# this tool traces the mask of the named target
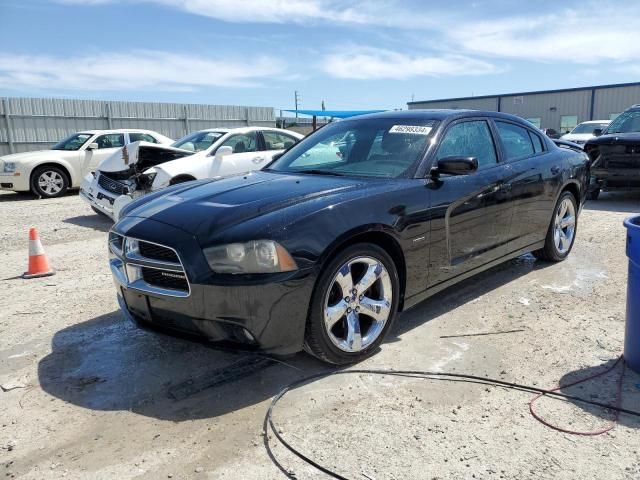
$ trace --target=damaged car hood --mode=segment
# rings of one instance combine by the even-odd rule
[[[193,155],[195,152],[164,145],[155,144],[150,142],[138,141],[127,145],[107,158],[99,165],[98,169],[102,172],[120,172],[131,169],[134,164],[137,171],[141,172],[156,165],[187,156]]]
[[[372,182],[355,178],[261,172],[255,172],[250,174],[238,175],[215,180],[197,182],[189,186],[171,188],[163,193],[140,198],[128,206],[121,217],[136,217],[147,218],[177,227],[184,231],[199,237],[208,238],[216,232],[221,232],[227,228],[275,211],[280,211],[321,198],[328,205],[350,199],[350,194],[365,195],[377,186],[383,186],[383,182]]]

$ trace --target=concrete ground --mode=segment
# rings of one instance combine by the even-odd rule
[[[264,414],[272,397],[284,386],[302,377],[328,368],[302,353],[241,379],[205,389],[219,368],[240,360],[244,356],[137,329],[120,317],[107,264],[106,234],[111,222],[96,215],[74,193],[56,200],[36,200],[24,195],[1,193],[0,200],[0,477],[5,478],[179,479],[184,478],[274,479],[281,478],[329,478],[298,460],[270,435],[271,459],[262,434]],[[553,430],[532,419],[527,406],[531,394],[478,384],[355,374],[315,380],[285,396],[274,412],[277,428],[288,441],[317,461],[351,479],[491,479],[496,478],[640,479],[640,419],[622,415],[614,431],[595,437],[574,436]],[[525,255],[454,287],[403,314],[379,353],[356,368],[391,368],[473,373],[547,388],[597,372],[610,365],[622,352],[625,313],[626,271],[624,217],[640,209],[640,195],[603,194],[600,200],[588,203],[580,218],[576,245],[568,261],[550,266]],[[537,410],[549,421],[573,430],[590,430],[605,427],[612,414],[585,405],[542,399]],[[33,280],[19,279],[27,264],[27,230],[36,225],[57,275]],[[562,391],[603,402],[614,402],[620,367],[605,377]],[[640,376],[627,370],[623,385],[623,407],[640,411]],[[463,335],[518,330],[479,336]]]

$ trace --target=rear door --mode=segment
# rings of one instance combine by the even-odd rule
[[[451,176],[441,175],[428,184],[431,191],[431,244],[429,269],[429,286],[433,286],[494,260],[505,254],[513,208],[507,179],[511,176],[510,166],[501,162],[494,131],[489,120],[485,118],[459,120],[446,128],[436,152],[433,163],[440,159],[451,156],[477,157],[479,169],[468,175]]]
[[[275,154],[280,153],[296,143],[298,139],[283,132],[279,132],[270,130],[265,130],[261,132],[264,151],[264,159],[260,160],[259,166],[260,168],[270,162]]]
[[[557,150],[550,150],[539,134],[518,124],[503,120],[494,120],[495,125],[501,145],[505,162],[511,167],[512,175],[510,181],[513,206],[513,219],[511,223],[509,237],[509,251],[515,251],[543,240],[546,234],[553,211],[556,193],[561,182],[562,156]]]

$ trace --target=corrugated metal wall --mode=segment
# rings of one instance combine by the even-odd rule
[[[559,130],[561,123],[561,116],[565,116],[574,115],[578,117],[578,123],[589,120],[590,105],[591,99],[591,90],[577,91],[558,93],[548,93],[519,96],[503,96],[501,102],[501,111],[519,116],[526,119],[531,118],[541,118],[540,124],[541,128],[552,128]]]
[[[631,105],[640,103],[640,86],[629,86],[625,87],[611,88],[606,89],[596,90],[594,105],[594,119],[609,119],[611,114],[619,114]]]
[[[494,97],[472,98],[469,99],[444,101],[431,101],[409,104],[409,109],[464,109],[487,110],[494,111],[498,109],[498,96]]]
[[[2,98],[0,102],[0,155],[47,148],[71,133],[84,130],[118,128],[140,128],[154,130],[175,139],[191,132],[206,128],[244,126],[248,125],[267,126],[275,126],[274,110],[270,107],[207,105],[141,102],[101,101],[64,99],[22,98]]]
[[[560,130],[562,116],[578,116],[578,123],[592,119],[596,120],[609,119],[611,114],[617,114],[634,104],[640,103],[640,85],[626,85],[624,86],[613,86],[591,87],[568,91],[529,93],[518,95],[502,95],[487,97],[454,99],[450,100],[438,100],[409,103],[408,109],[453,108],[461,108],[507,112],[528,119],[540,118],[540,127]],[[591,110],[593,92],[593,113]]]

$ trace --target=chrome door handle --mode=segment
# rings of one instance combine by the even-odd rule
[[[266,158],[258,156],[252,159],[253,163],[259,163],[263,161]]]

